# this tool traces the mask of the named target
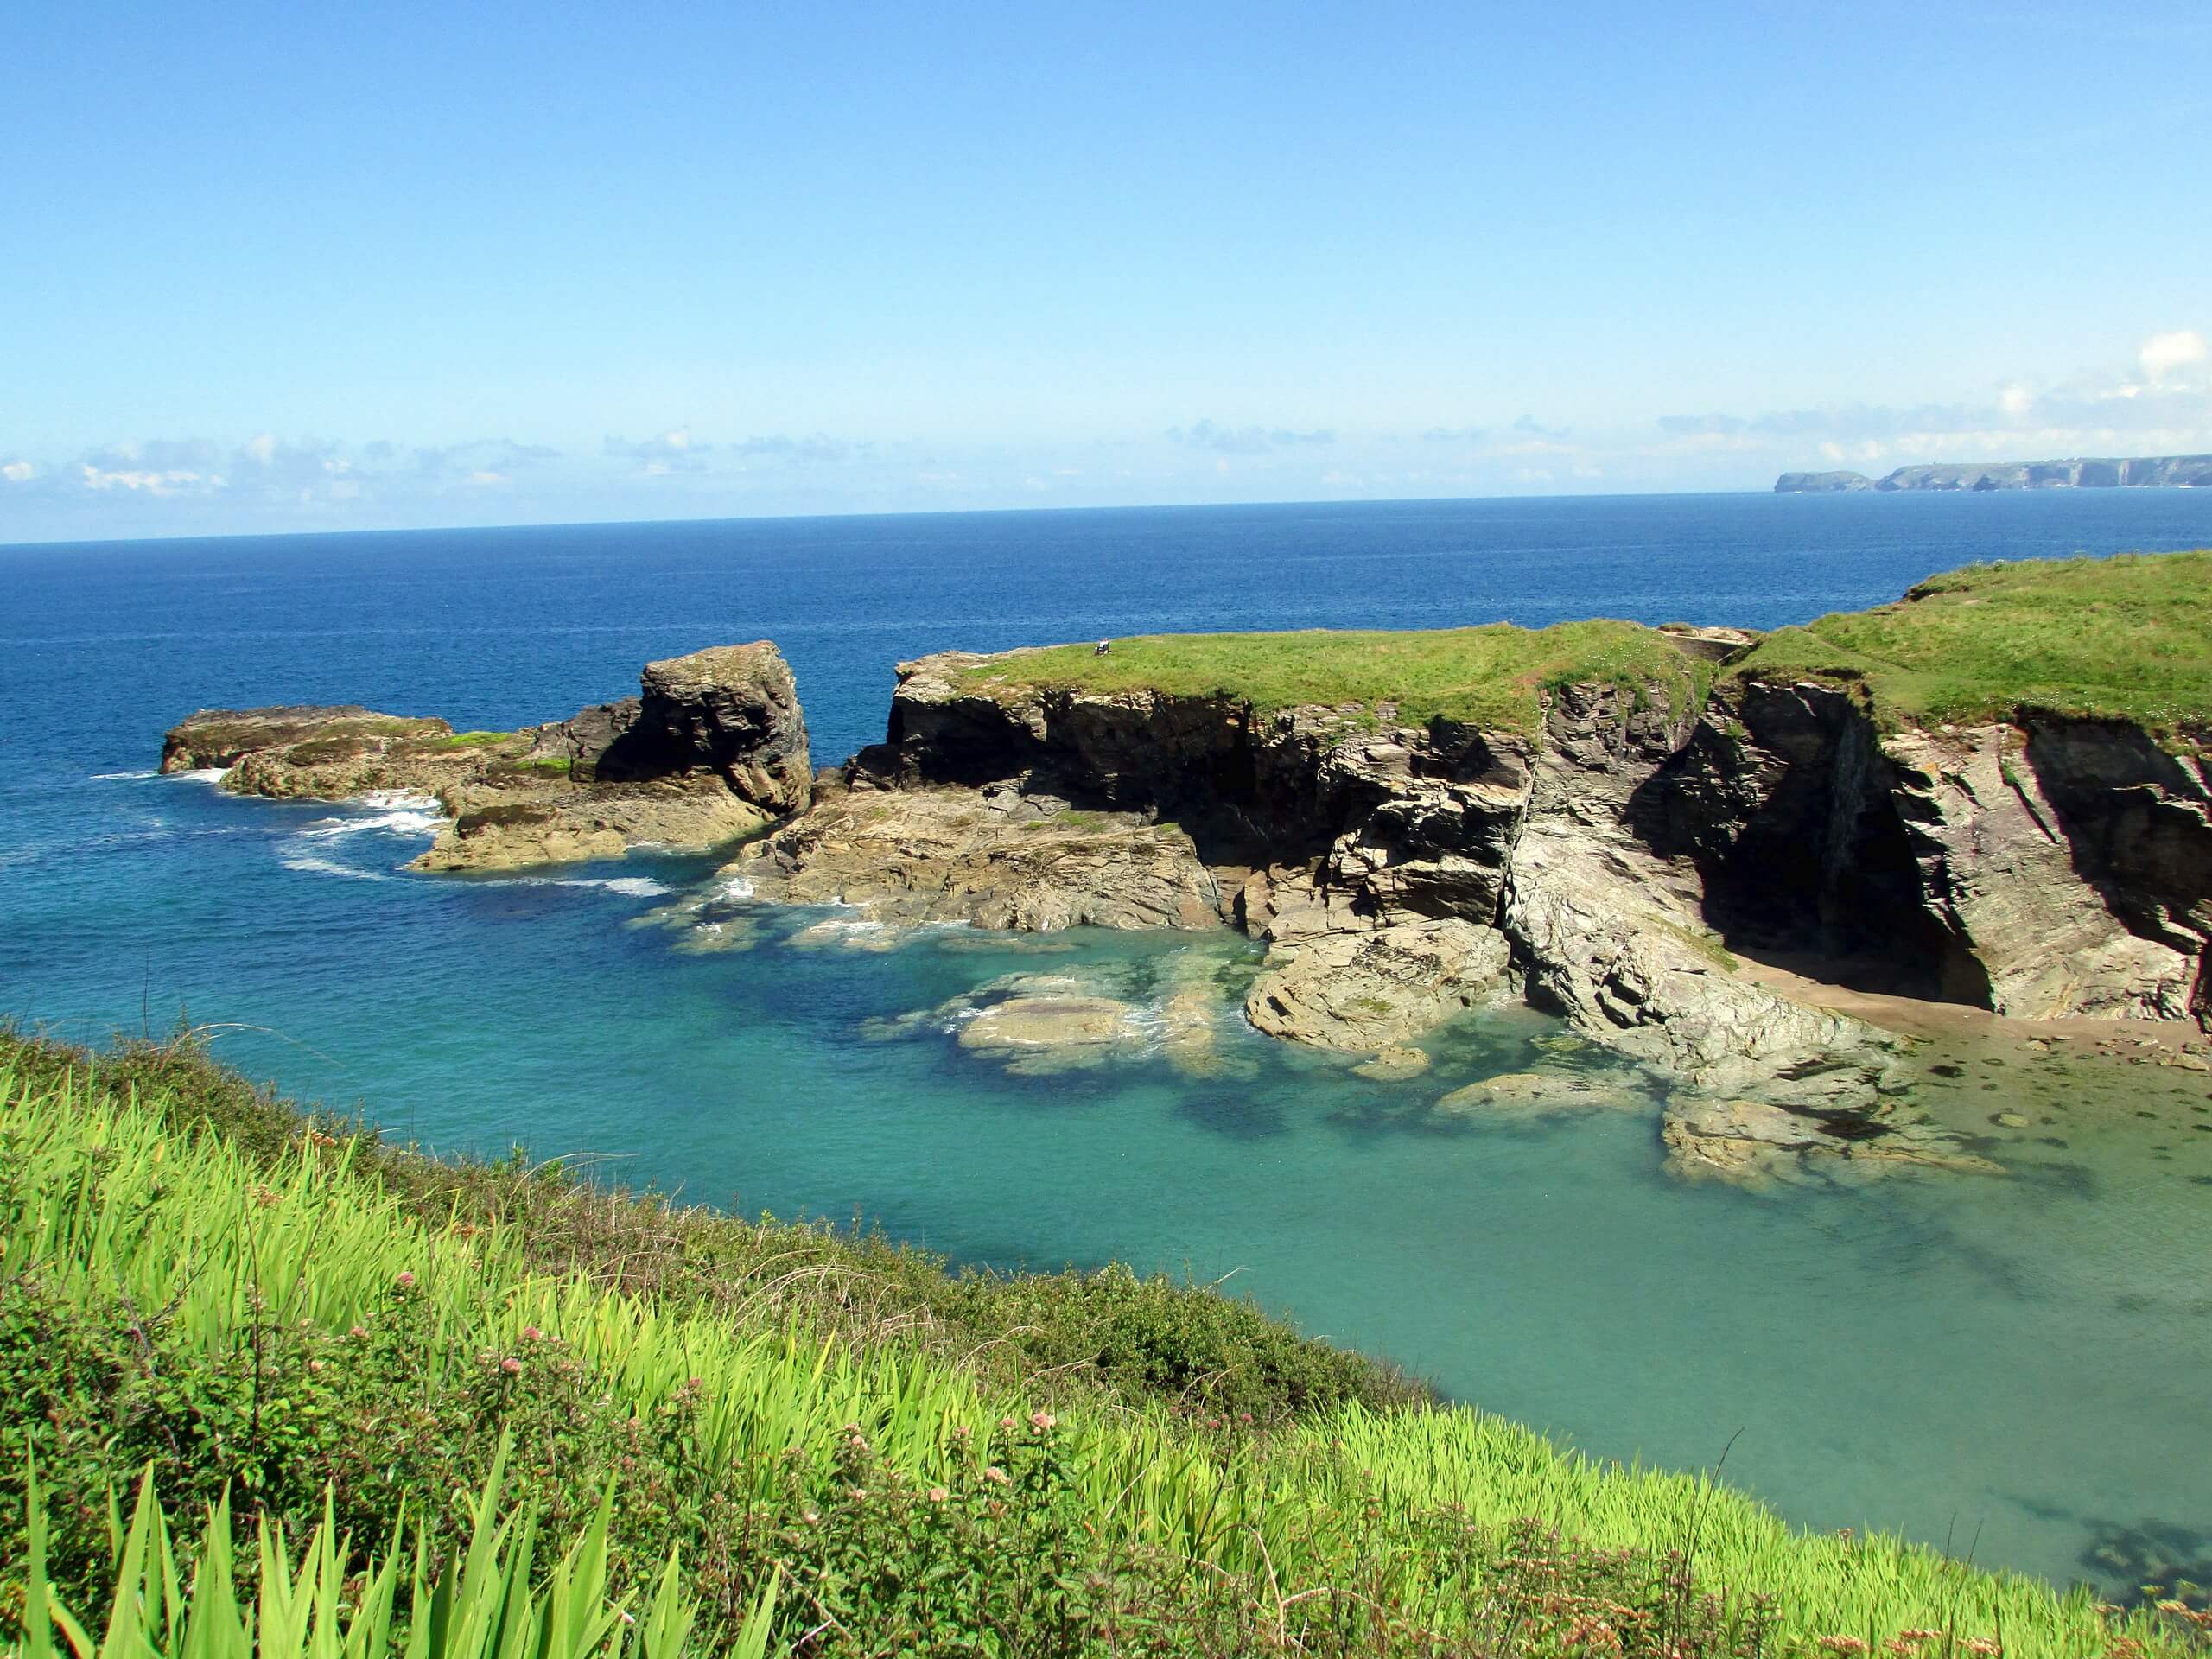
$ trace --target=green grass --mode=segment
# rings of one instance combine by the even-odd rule
[[[1696,707],[1712,673],[1656,632],[1635,624],[1603,620],[1561,624],[1533,632],[1508,623],[1451,630],[1160,635],[1116,639],[1104,658],[1086,645],[1054,646],[999,658],[966,671],[969,685],[1022,690],[1154,691],[1178,696],[1221,698],[1244,703],[1262,715],[1296,707],[1355,708],[1369,719],[1382,703],[1395,704],[1399,722],[1417,727],[1441,719],[1526,734],[1540,728],[1544,690],[1574,683],[1613,683],[1642,696],[1656,686],[1678,707]]]
[[[2170,743],[2202,745],[2212,727],[2212,551],[1977,565],[1929,579],[1897,602],[1864,612],[1833,614],[1770,634],[1726,672],[1767,681],[1810,676],[1865,687],[1877,720],[1887,727],[1983,722],[2038,712],[2133,721]]]
[[[14,1456],[0,1465],[0,1576],[19,1576],[33,1530],[51,1527],[47,1570],[86,1618],[115,1604],[122,1510],[147,1470],[179,1527],[205,1538],[237,1521],[346,1535],[350,1573],[422,1549],[431,1578],[480,1527],[505,1446],[511,1489],[551,1537],[582,1537],[604,1510],[605,1595],[643,1605],[676,1558],[709,1640],[729,1642],[779,1582],[777,1639],[810,1652],[1555,1653],[1571,1614],[1628,1621],[1635,1653],[1781,1653],[1822,1634],[1876,1642],[1906,1627],[1995,1638],[2014,1656],[2107,1653],[2115,1634],[2089,1600],[1883,1538],[1800,1535],[1754,1502],[1703,1479],[1594,1463],[1483,1414],[1318,1393],[1248,1428],[1202,1403],[1206,1318],[1160,1319],[1128,1275],[999,1281],[1001,1348],[1034,1322],[1071,1333],[1072,1357],[1004,1363],[943,1342],[900,1274],[927,1267],[886,1247],[671,1209],[514,1166],[447,1166],[302,1117],[187,1051],[138,1051],[108,1068],[73,1052],[6,1038],[0,1069],[0,1438],[35,1457],[48,1493],[32,1506]],[[2183,1652],[2183,1637],[2138,1616],[2126,1628],[2158,1650]],[[1085,1378],[1088,1349],[1124,1358]]]
[[[517,734],[511,732],[480,730],[473,730],[449,734],[423,745],[425,748],[441,750],[457,750],[498,746],[513,741]]]

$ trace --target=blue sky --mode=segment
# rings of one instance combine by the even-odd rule
[[[1717,5],[516,6],[444,6],[102,5],[19,9],[0,69],[0,540],[311,528],[1059,505],[1763,487],[1784,467],[2212,449],[2211,8],[2148,0],[2115,23],[2085,5]]]

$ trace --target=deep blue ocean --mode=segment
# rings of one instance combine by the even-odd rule
[[[1448,1036],[1427,1078],[1383,1084],[1236,1028],[1224,1075],[1193,1080],[1152,1056],[1044,1082],[1009,1076],[928,1023],[883,1041],[883,1017],[933,1007],[995,975],[1049,965],[1141,1000],[1239,942],[1090,936],[1040,957],[1018,941],[936,934],[889,952],[804,948],[800,917],[758,916],[747,950],[701,953],[654,918],[712,879],[713,861],[652,857],[487,880],[405,874],[430,821],[410,805],[276,805],[153,774],[163,728],[200,706],[340,701],[492,728],[556,717],[633,690],[641,663],[721,642],[773,638],[794,664],[820,764],[880,736],[896,660],[925,652],[1166,631],[1542,623],[1592,614],[1767,627],[1892,599],[1916,578],[1972,560],[2212,545],[2212,490],[1959,495],[1684,496],[854,518],[0,547],[0,1014],[83,1041],[192,1021],[238,1065],[442,1148],[605,1155],[615,1177],[746,1210],[866,1220],[968,1262],[1052,1266],[1110,1261],[1218,1279],[1332,1338],[1390,1355],[1460,1398],[1542,1426],[1599,1455],[1707,1466],[1740,1428],[1726,1473],[1805,1524],[1977,1539],[1978,1560],[2126,1586],[2152,1560],[2212,1567],[2212,1077],[2167,1068],[2106,1069],[1962,1037],[1928,1106],[1980,1134],[2011,1176],[1759,1196],[1669,1179],[1653,1119],[1623,1114],[1503,1123],[1439,1117],[1434,1099],[1476,1075],[1524,1068],[1551,1027],[1528,1014],[1475,1019]],[[1998,1109],[2029,1114],[2029,1130],[1990,1128]]]

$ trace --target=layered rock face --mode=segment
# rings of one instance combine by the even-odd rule
[[[639,696],[586,709],[569,719],[513,733],[455,733],[444,720],[394,717],[357,708],[286,708],[200,711],[169,731],[163,744],[164,772],[225,766],[224,789],[280,798],[344,799],[383,791],[433,795],[453,821],[414,866],[425,870],[488,869],[619,855],[637,843],[705,849],[754,834],[807,804],[811,793],[807,737],[790,669],[770,642],[715,648],[646,665]]]
[[[595,776],[603,782],[718,778],[732,794],[772,816],[802,810],[810,799],[811,769],[806,731],[790,668],[772,642],[761,642],[719,647],[645,665],[639,697],[608,709],[608,739],[592,762]]]
[[[1722,683],[1683,753],[1645,789],[1660,847],[1688,855],[1706,877],[1708,913],[1732,937],[1853,963],[1875,988],[1958,1001],[2025,1019],[2088,1015],[2212,1021],[2207,1005],[2207,944],[2212,943],[2212,793],[2203,760],[2165,753],[2133,725],[2047,717],[1978,727],[1883,732],[1863,697],[1827,683]]]

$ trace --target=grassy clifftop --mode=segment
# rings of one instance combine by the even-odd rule
[[[1757,679],[1813,676],[1864,684],[1878,719],[1891,724],[1974,723],[2038,712],[2131,721],[2165,740],[2201,744],[2212,734],[2212,550],[1976,565],[1930,578],[1898,601],[1865,612],[1833,614],[1769,635],[1728,671]]]
[[[1664,687],[1680,706],[1694,707],[1701,697],[1710,672],[1656,631],[1630,623],[1598,619],[1531,630],[1508,624],[1434,631],[1332,631],[1143,636],[1114,640],[1110,654],[1099,658],[1090,645],[1056,646],[1007,656],[968,671],[969,684],[1025,690],[1065,689],[1104,692],[1149,690],[1173,696],[1226,698],[1250,704],[1261,715],[1295,707],[1395,704],[1400,722],[1418,726],[1439,718],[1465,721],[1488,729],[1529,734],[1541,725],[1543,689],[1580,682]]]
[[[302,1608],[383,1606],[427,1659],[684,1649],[826,1655],[1631,1655],[1644,1659],[1858,1653],[2061,1655],[2190,1651],[2182,1614],[2108,1623],[2090,1600],[1883,1538],[1802,1535],[1749,1499],[1700,1479],[1596,1464],[1479,1412],[1424,1405],[1378,1374],[1205,1293],[1057,1275],[971,1306],[927,1260],[802,1229],[754,1224],[592,1190],[528,1167],[441,1165],[297,1113],[188,1051],[140,1050],[112,1062],[10,1038],[0,1040],[0,1644],[46,1608],[48,1580],[92,1630],[114,1608],[175,1634],[215,1601],[226,1627],[260,1597],[263,1656],[340,1650],[332,1625],[308,1649]],[[577,1539],[537,1606],[590,1640],[470,1643],[458,1606],[499,1604],[536,1580],[524,1540],[543,1530],[542,1563]],[[122,1523],[142,1480],[166,1508],[189,1574],[144,1567]],[[499,1503],[527,1517],[509,1549],[466,1547]],[[361,1593],[404,1551],[416,1563],[411,1600]],[[245,1657],[244,1640],[110,1647]],[[1059,1331],[1074,1359],[1021,1347],[1033,1326]],[[347,1654],[397,1652],[397,1635],[344,1644]],[[1234,1372],[1253,1411],[1209,1391]],[[296,1591],[282,1580],[312,1534]],[[294,1633],[270,1642],[272,1607]]]
[[[2035,711],[2133,721],[2170,743],[2203,747],[2212,731],[2212,551],[1982,564],[1929,578],[1894,603],[1771,632],[1724,671],[1751,678],[1821,677],[1864,686],[1878,719],[1892,726],[1993,721]],[[1540,728],[1543,690],[1574,682],[1662,688],[1685,707],[1700,703],[1715,671],[1653,628],[1599,619],[1529,630],[1506,624],[1449,630],[1160,635],[1117,639],[1105,658],[1086,645],[1053,646],[999,657],[966,671],[966,683],[981,690],[1135,691],[1238,700],[1264,714],[1297,706],[1395,708],[1399,721],[1415,726],[1442,717],[1525,735]]]

